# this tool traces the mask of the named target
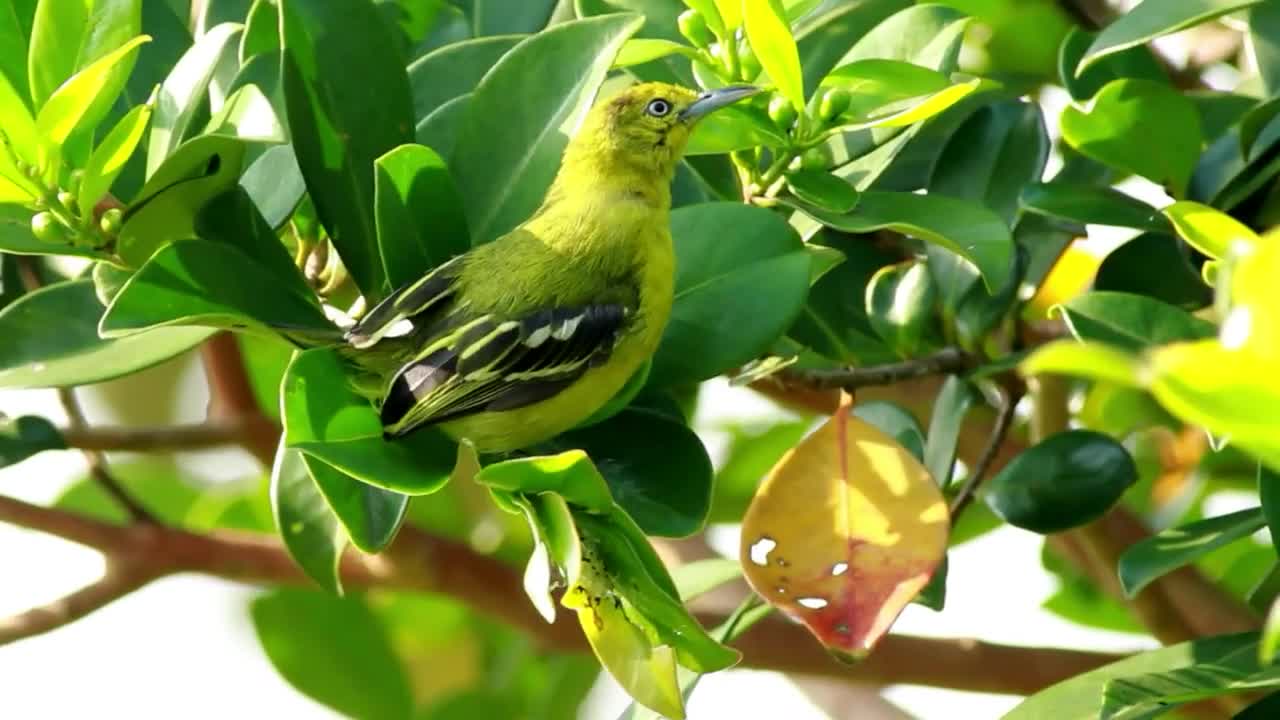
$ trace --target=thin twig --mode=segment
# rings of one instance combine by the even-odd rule
[[[133,521],[143,523],[157,523],[156,518],[127,491],[110,471],[105,456],[100,450],[82,449],[91,477],[123,508]],[[83,432],[89,427],[73,388],[59,388],[57,392],[60,402],[68,417],[69,429],[73,432]]]
[[[852,391],[862,387],[887,385],[911,379],[932,375],[961,372],[975,367],[978,363],[977,357],[957,347],[948,347],[929,355],[901,362],[866,367],[812,370],[785,369],[772,376],[784,384],[791,383],[800,384],[812,389],[832,389],[836,388]]]
[[[87,450],[112,451],[161,452],[204,449],[241,444],[246,441],[246,428],[240,423],[224,421],[212,421],[191,425],[144,427],[67,427],[62,430],[62,436],[68,447]]]
[[[172,573],[194,572],[246,583],[274,585],[307,585],[308,581],[276,538],[261,534],[221,531],[203,535],[168,526],[119,526],[59,509],[47,508],[0,496],[0,521],[53,534],[104,552],[110,563],[123,563],[129,572],[101,587],[101,582],[72,594],[53,606],[0,621],[0,644],[55,629],[129,592],[126,579],[138,586]],[[1015,647],[972,640],[930,638],[888,635],[869,658],[853,668],[834,661],[796,625],[780,618],[768,618],[756,624],[734,644],[743,651],[746,666],[834,678],[862,684],[915,684],[1009,694],[1025,694],[1124,657],[1118,654],[1050,648]],[[476,610],[521,630],[547,649],[583,651],[586,646],[575,618],[566,611],[552,625],[544,622],[529,603],[511,600],[523,596],[520,571],[460,544],[405,527],[390,548],[378,557],[350,551],[342,558],[341,573],[346,588],[447,593]],[[708,627],[724,622],[725,614],[698,615]]]
[[[989,472],[992,464],[1012,425],[1018,403],[1022,395],[1020,388],[1012,388],[1005,391],[1004,398],[988,443],[953,500],[950,509],[951,520],[954,525],[960,514],[974,498],[977,490]]]

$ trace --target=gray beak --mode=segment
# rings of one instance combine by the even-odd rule
[[[719,109],[761,92],[760,88],[748,85],[737,85],[711,90],[703,93],[690,105],[679,114],[679,120],[686,122],[693,122]]]

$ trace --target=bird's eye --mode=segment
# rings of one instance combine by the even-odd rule
[[[651,116],[660,118],[665,116],[670,113],[672,107],[670,103],[663,99],[654,99],[647,104],[646,111]]]

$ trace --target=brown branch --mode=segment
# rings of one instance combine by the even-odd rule
[[[808,389],[841,389],[851,392],[864,387],[888,385],[903,381],[927,376],[959,372],[971,369],[978,364],[977,357],[958,348],[948,347],[929,355],[900,362],[866,367],[856,367],[827,370],[808,370],[784,369],[772,376],[783,385],[798,384]]]
[[[86,450],[109,451],[157,452],[185,450],[197,450],[246,443],[249,438],[248,428],[240,423],[224,421],[212,421],[206,423],[182,426],[138,427],[68,427],[62,430],[62,436],[68,447]]]
[[[0,645],[46,633],[70,623],[142,587],[156,578],[129,571],[125,566],[108,564],[103,576],[97,580],[55,601],[7,618],[0,618]]]
[[[951,503],[950,515],[953,526],[959,516],[973,499],[979,486],[990,472],[999,450],[1003,446],[1014,419],[1018,403],[1022,395],[1021,388],[1011,388],[1006,390],[1004,399],[989,440],[965,481]]]
[[[244,427],[242,445],[263,464],[269,467],[273,462],[280,432],[278,425],[264,414],[255,397],[237,341],[230,332],[220,332],[202,346],[201,353],[211,397],[210,417],[240,424]]]
[[[205,536],[166,526],[119,526],[56,509],[46,508],[0,496],[0,520],[51,534],[95,548],[130,570],[128,574],[74,593],[59,604],[23,614],[4,622],[0,644],[54,629],[128,592],[126,580],[138,586],[172,573],[194,572],[247,583],[305,585],[309,583],[277,539],[250,533],[220,531]],[[761,622],[737,642],[748,666],[874,684],[915,683],[979,691],[1024,694],[1124,657],[1120,655],[1051,648],[1027,648],[973,641],[890,635],[869,659],[853,667],[837,663],[798,626],[776,617]],[[520,571],[462,545],[405,527],[387,552],[376,557],[348,551],[340,568],[347,588],[446,592],[471,607],[526,632],[546,648],[582,652],[586,647],[574,616],[564,611],[553,625],[545,623],[523,596]],[[723,615],[699,616],[708,626],[723,620]]]

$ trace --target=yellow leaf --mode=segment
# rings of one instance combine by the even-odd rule
[[[741,557],[745,575],[755,590],[769,602],[806,626],[829,650],[858,658],[868,653],[908,603],[926,585],[944,555],[948,536],[948,514],[941,492],[925,468],[909,452],[873,426],[846,413],[839,413],[782,458],[761,486],[743,521]]]
[[[1067,247],[1055,263],[1034,295],[1026,304],[1023,317],[1028,320],[1041,320],[1048,319],[1052,308],[1068,301],[1090,288],[1102,259],[1079,240],[1075,240]]]

